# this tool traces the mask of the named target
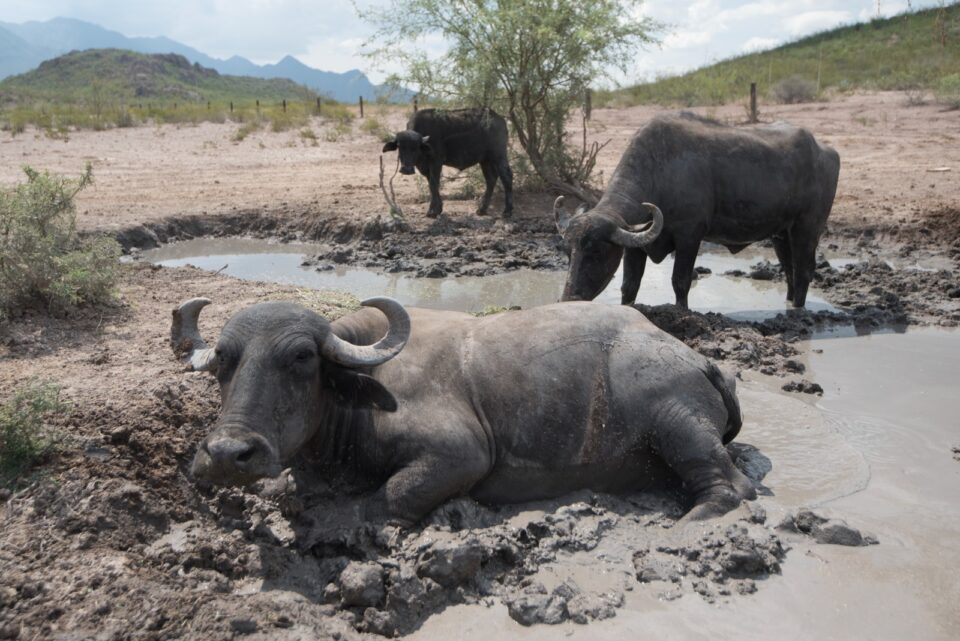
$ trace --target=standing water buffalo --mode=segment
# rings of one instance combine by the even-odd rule
[[[674,471],[694,498],[688,520],[722,514],[755,495],[752,485],[734,466],[724,446],[742,427],[734,379],[631,309],[569,302],[480,318],[456,312],[404,308],[389,297],[364,301],[368,307],[332,323],[300,306],[282,301],[258,304],[238,312],[225,324],[215,348],[209,348],[196,329],[200,309],[211,301],[193,298],[174,311],[171,342],[190,369],[214,372],[220,384],[222,407],[217,423],[199,447],[191,466],[193,477],[220,484],[246,484],[277,473],[301,450],[328,464],[346,464],[382,487],[369,502],[371,513],[410,523],[452,497],[468,494],[485,503],[517,502],[561,495],[580,488],[608,491],[642,488]]]
[[[431,199],[427,217],[438,217],[442,212],[443,206],[439,190],[442,168],[448,166],[461,170],[480,164],[486,183],[486,187],[477,214],[486,215],[498,177],[504,189],[505,207],[502,216],[509,217],[513,209],[512,181],[513,177],[507,154],[508,135],[506,121],[491,109],[472,108],[456,110],[425,109],[417,111],[408,122],[406,131],[398,132],[394,140],[386,143],[383,148],[384,152],[399,150],[400,174],[413,175],[415,168],[428,178]]]
[[[755,242],[770,238],[787,279],[787,299],[796,307],[803,307],[815,265],[815,252],[836,195],[840,158],[832,148],[820,145],[808,131],[782,124],[744,129],[733,128],[687,113],[657,117],[634,136],[599,203],[589,212],[582,209],[571,217],[562,208],[562,196],[553,207],[558,228],[570,252],[570,265],[562,300],[592,300],[608,285],[623,257],[622,304],[634,303],[648,256],[657,264],[671,252],[676,252],[672,279],[677,305],[686,308],[696,258],[702,240],[722,244],[734,253]],[[645,237],[632,245],[617,240],[624,230],[649,218],[645,201],[655,202],[663,211],[662,230],[656,238]]]

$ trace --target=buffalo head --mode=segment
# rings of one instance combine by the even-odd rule
[[[335,335],[329,322],[312,311],[290,302],[259,303],[235,314],[224,327],[214,348],[208,347],[197,329],[200,310],[211,301],[198,298],[187,301],[174,311],[170,344],[191,370],[212,372],[219,382],[222,406],[217,422],[197,450],[191,469],[194,478],[224,485],[244,485],[266,476],[275,476],[303,445],[313,438],[335,404],[396,411],[396,400],[381,384],[358,369],[377,366],[398,355],[410,335],[410,317],[401,305],[390,298],[374,298],[361,303],[381,310],[389,321],[385,336],[373,345],[356,345]]]
[[[554,203],[555,222],[570,260],[562,301],[592,300],[603,291],[612,279],[620,263],[625,248],[645,248],[656,240],[663,228],[663,215],[659,208],[649,203],[641,204],[651,215],[651,221],[638,225],[631,226],[625,225],[619,216],[610,215],[594,210],[588,211],[583,204],[572,216],[563,207],[564,196],[559,196]]]
[[[397,133],[393,141],[388,142],[382,147],[382,152],[399,151],[400,173],[407,175],[414,175],[417,162],[422,156],[429,156],[432,152],[429,142],[430,136],[423,136],[414,130],[406,130]]]

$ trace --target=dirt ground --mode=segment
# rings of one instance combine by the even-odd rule
[[[57,380],[71,409],[54,421],[65,441],[31,487],[0,497],[0,639],[333,638],[404,634],[418,629],[432,614],[455,604],[504,604],[518,623],[584,622],[613,616],[633,582],[657,584],[665,602],[686,593],[709,601],[750,597],[802,539],[834,536],[869,544],[855,529],[802,513],[775,530],[759,510],[739,510],[701,539],[666,536],[683,507],[674,491],[617,498],[588,492],[539,505],[493,511],[461,499],[445,506],[419,527],[405,532],[357,521],[352,489],[326,485],[296,466],[286,478],[245,490],[198,489],[185,474],[192,452],[218,411],[215,384],[208,376],[184,374],[168,346],[170,310],[181,300],[200,295],[217,298],[201,319],[201,330],[211,338],[234,311],[261,299],[287,297],[314,306],[332,319],[357,305],[353,298],[236,280],[190,268],[168,269],[136,264],[124,266],[118,305],[55,319],[30,314],[0,326],[0,397],[30,378]],[[351,252],[345,259],[386,269],[406,259],[412,272],[439,256],[450,274],[518,268],[563,269],[549,215],[550,195],[519,194],[514,220],[474,216],[475,199],[452,197],[466,187],[463,175],[444,184],[446,218],[431,222],[417,180],[397,178],[396,187],[408,219],[401,225],[390,222],[377,182],[378,139],[358,128],[337,142],[326,142],[327,125],[314,122],[318,144],[296,132],[256,132],[237,144],[231,140],[238,126],[211,124],[71,133],[67,142],[32,134],[0,139],[0,184],[19,180],[17,164],[73,174],[92,161],[97,184],[78,197],[80,228],[117,234],[128,250],[194,236],[244,234],[321,240]],[[944,112],[934,105],[908,107],[902,94],[840,96],[826,103],[762,108],[762,118],[804,125],[840,152],[843,170],[825,246],[862,260],[840,270],[822,263],[816,286],[847,315],[799,313],[760,323],[737,323],[719,315],[679,314],[670,306],[642,309],[661,326],[710,356],[736,368],[803,378],[796,342],[820,326],[852,320],[865,329],[904,323],[955,325],[960,321],[960,112]],[[605,593],[535,580],[539,569],[567,551],[592,550],[605,535],[636,540],[629,585]],[[659,109],[595,110],[591,136],[608,143],[598,165],[608,177],[633,133]],[[744,447],[735,451],[739,465],[762,487],[763,455]],[[743,119],[742,105],[697,111],[730,122]],[[403,113],[374,111],[392,130],[402,127]],[[472,249],[482,261],[462,259]]]

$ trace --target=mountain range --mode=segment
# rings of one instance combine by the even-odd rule
[[[274,64],[258,65],[238,55],[225,60],[212,57],[186,45],[165,37],[130,37],[89,22],[68,18],[55,18],[44,22],[32,21],[19,24],[0,22],[0,79],[31,70],[44,61],[68,52],[90,49],[122,49],[142,53],[173,53],[181,55],[191,62],[216,70],[222,74],[271,79],[275,78],[290,79],[319,93],[339,101],[352,102],[361,96],[369,101],[384,93],[389,94],[388,88],[382,85],[374,85],[359,69],[340,73],[318,70],[304,64],[292,56],[286,56]],[[393,95],[395,99],[408,99],[408,93],[402,91],[403,95]]]

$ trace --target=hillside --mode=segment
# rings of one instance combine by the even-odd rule
[[[287,79],[268,79],[222,75],[215,70],[192,64],[183,56],[175,54],[143,54],[117,49],[95,49],[71,53],[43,62],[35,70],[0,81],[0,103],[36,101],[49,101],[59,103],[79,103],[91,100],[93,87],[97,88],[103,101],[110,103],[156,100],[165,102],[184,101],[273,101],[287,100],[312,101],[317,94]]]
[[[0,22],[0,78],[34,69],[41,61],[75,50],[80,51],[90,49],[121,49],[143,53],[172,53],[181,55],[192,63],[196,63],[225,75],[246,76],[269,79],[286,78],[339,101],[354,102],[359,95],[372,102],[380,93],[389,93],[388,87],[373,84],[361,71],[355,70],[340,73],[314,69],[288,55],[275,64],[258,65],[245,58],[236,55],[226,60],[215,58],[193,48],[166,37],[130,37],[95,24],[69,18],[56,18],[42,22],[33,21],[19,24]],[[396,99],[405,100],[409,98],[409,92],[402,92]]]
[[[721,104],[744,98],[751,82],[757,82],[760,95],[767,95],[778,82],[797,75],[819,86],[821,91],[832,89],[847,90],[860,88],[878,90],[935,89],[942,78],[960,72],[960,4],[953,3],[946,8],[925,10],[843,27],[821,33],[766,51],[739,56],[684,74],[614,91],[598,92],[599,104],[645,104],[650,103],[692,105]]]

